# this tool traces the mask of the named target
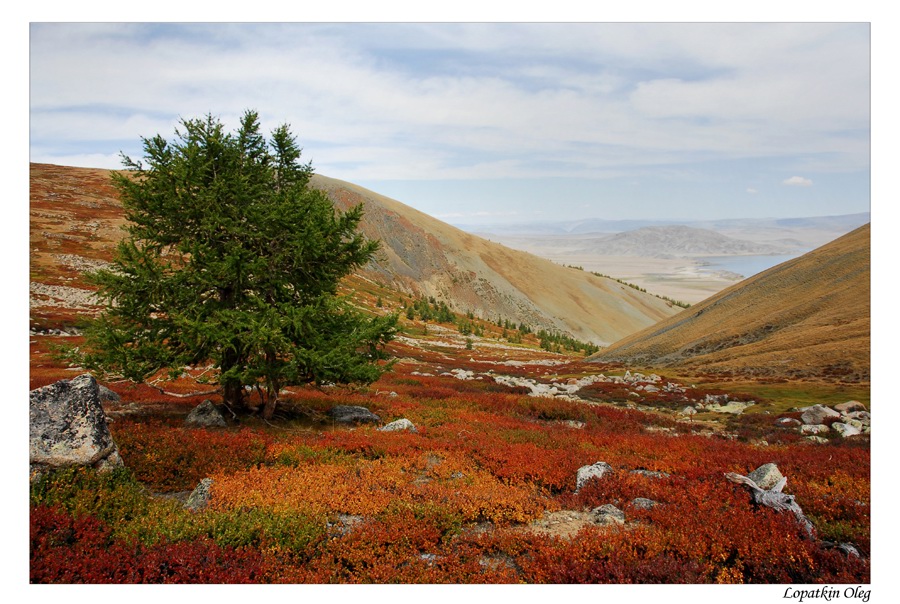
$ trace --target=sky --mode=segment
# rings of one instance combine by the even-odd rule
[[[317,173],[359,184],[453,224],[474,226],[593,218],[683,220],[837,215],[870,211],[870,23],[832,23],[150,23],[31,23],[29,27],[29,160],[84,167],[120,168],[120,152],[139,160],[142,138],[159,134],[172,140],[179,120],[213,114],[233,130],[246,108],[258,111],[265,132],[287,122]]]

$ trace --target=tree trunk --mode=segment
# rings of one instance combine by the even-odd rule
[[[271,394],[268,396],[263,409],[262,418],[268,420],[272,418],[277,405],[277,393],[273,395]]]
[[[244,390],[242,384],[237,380],[226,380],[223,386],[223,402],[229,407],[233,409],[244,409]]]

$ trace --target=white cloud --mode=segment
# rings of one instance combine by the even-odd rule
[[[783,184],[790,186],[803,186],[805,187],[812,186],[813,183],[811,179],[799,176],[793,176],[783,181]]]
[[[746,189],[746,192],[749,194],[757,194],[758,192],[758,190],[754,188],[750,187]]]

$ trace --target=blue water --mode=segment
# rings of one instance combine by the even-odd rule
[[[697,259],[704,265],[703,270],[712,272],[724,270],[739,274],[746,278],[750,277],[791,259],[798,257],[802,253],[788,255],[739,256],[707,257]]]

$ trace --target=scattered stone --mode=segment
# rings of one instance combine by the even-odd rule
[[[829,442],[828,440],[824,438],[819,436],[813,435],[814,436],[810,436],[806,437],[806,439],[815,443],[821,444],[825,444]]]
[[[815,434],[826,433],[830,430],[829,426],[822,424],[813,424],[809,425],[805,425],[801,426],[800,430],[802,434]]]
[[[98,384],[99,396],[101,401],[110,402],[116,403],[122,401],[119,395],[107,387],[102,385]]]
[[[591,513],[595,523],[601,525],[621,525],[625,523],[625,515],[623,511],[610,504],[605,504],[591,510]]]
[[[697,410],[692,406],[686,406],[680,411],[681,415],[687,416],[691,416],[697,414]]]
[[[749,401],[745,402],[739,401],[731,401],[724,404],[707,404],[706,409],[707,411],[719,413],[728,413],[736,415],[740,415],[749,407],[755,405],[755,402]]]
[[[867,411],[866,407],[858,401],[853,400],[838,404],[834,406],[835,410],[842,413],[848,413],[858,411]]]
[[[204,478],[190,494],[183,508],[194,511],[198,511],[206,507],[211,496],[211,488],[214,481],[210,478]]]
[[[408,430],[415,433],[417,432],[415,425],[409,420],[403,417],[402,419],[396,420],[378,429],[380,431],[397,431]]]
[[[758,487],[766,490],[771,489],[777,485],[784,477],[778,468],[774,463],[768,463],[759,467],[747,476],[756,483]]]
[[[865,411],[858,411],[854,412],[844,413],[843,417],[850,419],[854,419],[862,421],[864,423],[869,423],[871,420],[871,416],[869,412]]]
[[[636,474],[641,475],[652,478],[666,478],[670,476],[670,474],[664,472],[654,471],[643,469],[637,469],[630,472],[632,474]]]
[[[638,509],[650,509],[655,506],[660,504],[653,500],[647,498],[639,497],[634,499],[630,503],[631,506]]]
[[[863,430],[850,424],[838,422],[834,422],[831,427],[837,432],[844,438],[861,434]]]
[[[381,423],[380,417],[364,407],[360,406],[337,405],[328,411],[328,415],[337,423]]]
[[[45,470],[75,466],[87,466],[102,470],[109,470],[123,465],[118,449],[109,431],[106,417],[101,405],[98,385],[94,377],[88,373],[69,380],[64,380],[30,391],[30,428],[29,455],[31,479],[36,480]]]
[[[564,426],[575,429],[583,429],[586,425],[585,423],[580,421],[574,420],[564,420],[562,423]]]
[[[793,427],[802,425],[801,421],[797,419],[788,417],[781,417],[783,418],[778,418],[775,422],[776,425],[787,427]]]
[[[211,400],[206,399],[189,413],[185,420],[185,425],[193,427],[227,427],[227,423],[221,413]]]
[[[809,425],[814,425],[823,424],[826,419],[831,418],[839,418],[841,413],[822,405],[814,405],[805,409],[801,417],[802,423]]]
[[[599,461],[589,466],[583,466],[578,469],[576,479],[576,493],[590,480],[596,478],[602,478],[604,474],[612,471],[612,467],[606,462]]]
[[[335,523],[327,522],[326,527],[332,530],[335,535],[343,536],[350,532],[355,526],[364,522],[365,518],[357,515],[343,514],[337,514]]]

